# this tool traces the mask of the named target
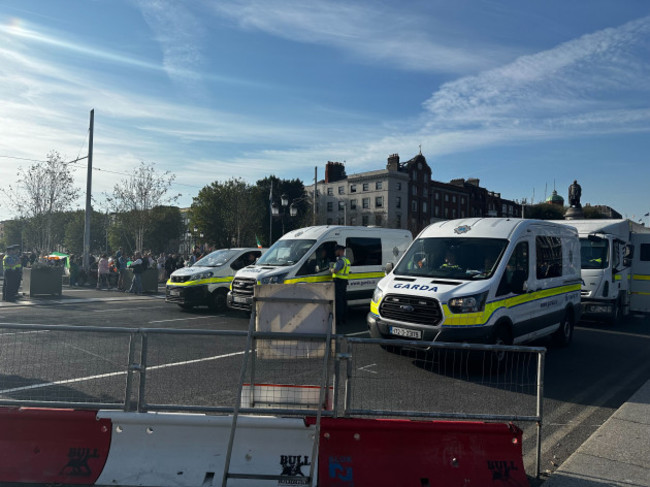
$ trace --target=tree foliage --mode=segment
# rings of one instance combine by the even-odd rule
[[[529,219],[552,220],[563,220],[566,209],[565,207],[547,203],[540,203],[538,204],[525,206],[524,214],[525,218]]]
[[[236,246],[251,246],[255,244],[255,238],[260,230],[260,220],[263,212],[257,188],[249,185],[240,179],[233,178],[223,183],[216,181],[201,189],[193,201],[189,214],[190,229],[194,229],[203,234],[206,241],[213,242],[216,248],[226,248]]]
[[[175,178],[173,174],[168,171],[160,173],[155,170],[154,165],[141,162],[130,177],[123,179],[114,186],[112,195],[108,196],[107,199],[111,205],[114,213],[118,214],[119,220],[118,225],[124,230],[128,229],[132,234],[135,250],[143,250],[145,235],[151,228],[151,210],[155,207],[175,202],[181,195],[169,195],[169,190]]]
[[[65,235],[62,241],[66,249],[71,253],[79,255],[83,252],[83,245],[85,225],[85,210],[78,210],[69,213],[65,227]],[[91,214],[90,253],[97,253],[105,251],[106,247],[106,234],[108,227],[107,215],[93,210]]]
[[[47,156],[46,161],[34,163],[27,168],[20,168],[18,172],[18,178],[15,186],[9,186],[4,191],[14,209],[21,219],[25,220],[26,224],[23,229],[23,236],[27,241],[29,247],[39,252],[46,252],[52,250],[54,242],[61,242],[63,228],[62,221],[57,221],[56,214],[63,215],[65,211],[70,208],[79,195],[79,189],[74,186],[73,178],[69,169],[69,163],[64,161],[59,153],[52,150]],[[61,235],[54,235],[59,231]]]

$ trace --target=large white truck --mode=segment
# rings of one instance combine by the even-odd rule
[[[577,228],[581,245],[581,275],[583,280],[581,295],[584,317],[617,323],[621,317],[633,312],[650,313],[650,229],[626,219],[585,219],[583,220],[564,220],[556,222]]]

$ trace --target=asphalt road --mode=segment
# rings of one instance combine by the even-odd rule
[[[63,298],[20,299],[18,304],[0,304],[0,353],[0,398],[48,400],[53,397],[70,401],[120,403],[123,399],[129,339],[129,334],[64,333],[26,329],[7,329],[6,324],[64,325],[199,330],[248,330],[248,316],[239,312],[210,313],[206,308],[188,312],[164,302],[161,296],[133,296],[115,292],[75,288],[65,289]],[[650,318],[630,317],[617,326],[584,322],[577,324],[573,344],[567,349],[554,348],[544,340],[533,345],[548,347],[545,359],[543,417],[542,472],[551,473],[650,377],[650,361],[646,358],[650,339]],[[488,409],[497,413],[535,414],[534,396],[527,386],[534,375],[534,364],[527,361],[517,362],[518,371],[514,381],[504,381],[502,374],[485,371],[485,360],[469,361],[458,355],[430,357],[411,353],[394,354],[375,346],[358,345],[354,350],[352,401],[357,407],[479,412]],[[245,340],[243,336],[183,336],[159,334],[149,338],[147,403],[233,406]],[[310,383],[319,378],[314,361],[290,366],[283,361],[281,366],[259,367],[259,378],[277,383],[300,380]],[[534,473],[536,432],[534,424],[523,422],[518,424],[524,431],[524,463],[529,474]],[[366,337],[365,309],[352,309],[347,327],[337,332],[356,337]]]

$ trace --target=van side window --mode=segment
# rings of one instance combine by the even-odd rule
[[[496,295],[504,295],[512,293],[517,294],[525,293],[524,284],[528,279],[529,273],[529,255],[528,242],[524,241],[517,244],[507,264],[506,269],[499,284]]]
[[[548,236],[536,236],[536,253],[537,259],[536,263],[537,275],[537,279],[543,279],[553,277],[558,277],[562,275],[562,246],[560,237]]]
[[[346,254],[351,263],[352,266],[376,265],[381,265],[382,261],[382,253],[381,238],[350,237],[346,241]]]
[[[308,275],[322,273],[329,270],[329,264],[336,261],[335,250],[336,242],[334,241],[322,243],[307,259],[303,265],[296,274],[297,276],[304,275]]]
[[[254,264],[257,259],[261,256],[261,251],[251,251],[243,254],[230,265],[233,270],[238,270],[249,265]]]
[[[641,262],[642,261],[650,261],[650,244],[640,244],[640,250],[639,254]]]

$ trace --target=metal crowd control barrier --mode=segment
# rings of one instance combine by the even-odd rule
[[[536,473],[539,477],[541,448],[544,348],[418,342],[405,340],[383,340],[323,334],[292,334],[288,341],[286,333],[206,330],[12,324],[0,324],[0,405],[136,411],[167,411],[235,414],[265,414],[287,416],[380,417],[529,422],[537,424]],[[296,401],[294,385],[312,384],[306,401]],[[314,342],[325,351],[304,356],[305,344]],[[409,377],[395,375],[397,365],[406,372]],[[255,391],[258,383],[268,385],[267,390]],[[268,345],[281,355],[268,356]],[[229,367],[242,373],[223,373]],[[271,401],[262,394],[278,394]],[[188,379],[201,375],[201,383]],[[302,350],[292,357],[292,350]],[[246,381],[250,387],[246,396]]]

